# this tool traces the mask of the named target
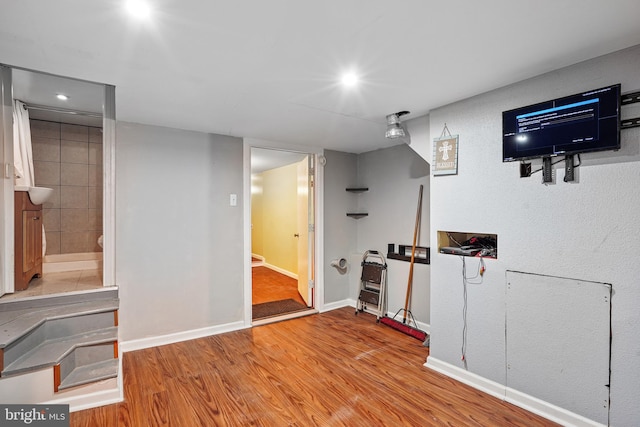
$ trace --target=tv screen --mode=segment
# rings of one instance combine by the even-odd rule
[[[564,155],[606,150],[616,150],[620,148],[620,84],[614,85],[503,112],[503,162],[551,156]]]

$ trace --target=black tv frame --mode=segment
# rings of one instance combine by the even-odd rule
[[[564,156],[589,152],[620,149],[620,134],[621,84],[614,84],[608,86],[509,110],[503,112],[503,162],[517,161],[554,156]],[[525,149],[525,144],[532,148]]]

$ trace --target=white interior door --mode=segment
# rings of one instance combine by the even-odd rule
[[[308,154],[307,158],[298,163],[297,174],[297,201],[298,207],[297,212],[298,236],[298,290],[308,307],[313,307],[314,263],[314,216],[313,165],[313,156]]]

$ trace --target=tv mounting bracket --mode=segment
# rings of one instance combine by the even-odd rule
[[[621,95],[621,105],[625,105],[632,104],[640,102],[640,91],[637,92],[629,93]],[[620,129],[627,129],[631,128],[640,127],[640,117],[635,117],[637,118],[632,118],[621,120],[620,125]]]

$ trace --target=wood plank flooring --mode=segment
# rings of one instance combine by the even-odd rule
[[[252,303],[255,304],[287,299],[293,299],[301,303],[305,303],[298,291],[298,284],[297,280],[266,267],[262,266],[252,267]]]
[[[374,317],[366,313],[355,316],[352,307],[329,312],[180,343],[125,353],[123,360],[124,402],[71,414],[71,426],[261,426],[548,426],[555,424],[423,367],[428,351],[421,342],[376,322]]]

